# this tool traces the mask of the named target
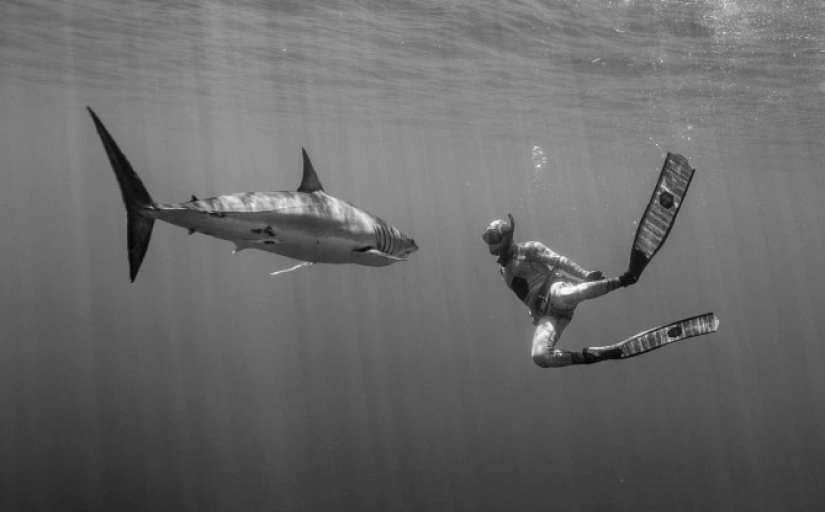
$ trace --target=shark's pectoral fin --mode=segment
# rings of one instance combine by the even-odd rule
[[[359,264],[378,267],[390,265],[397,262],[404,261],[404,259],[382,252],[372,247],[365,247],[354,251],[357,255],[357,259]]]
[[[277,271],[271,273],[269,274],[274,276],[290,272],[306,266],[310,266],[314,264],[314,262],[303,262],[290,268]]]

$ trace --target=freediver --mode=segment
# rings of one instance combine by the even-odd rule
[[[620,276],[607,279],[601,271],[588,271],[567,257],[557,254],[539,241],[517,242],[513,240],[515,223],[512,215],[508,214],[509,221],[495,220],[488,227],[483,236],[490,253],[495,255],[506,284],[528,308],[535,327],[532,343],[532,358],[537,366],[544,368],[596,363],[601,361],[634,357],[679,340],[714,332],[718,326],[718,319],[711,313],[652,329],[617,344],[598,347],[586,347],[580,352],[557,350],[556,346],[562,334],[571,321],[576,308],[582,301],[594,299],[621,288],[635,284],[648,264],[663,245],[669,234],[686,194],[695,170],[682,155],[668,153],[652,196],[638,226],[631,252],[628,270]]]
[[[620,348],[585,347],[582,352],[564,351],[555,348],[563,332],[572,320],[576,307],[583,301],[597,298],[616,290],[636,283],[643,267],[639,258],[632,258],[631,268],[621,276],[607,279],[601,271],[588,271],[567,257],[558,254],[539,241],[515,242],[513,238],[515,224],[512,215],[508,213],[509,221],[495,219],[488,227],[483,236],[490,253],[498,257],[499,270],[507,285],[528,308],[535,327],[532,344],[532,361],[541,368],[552,368],[583,364],[590,364],[612,359],[620,359],[622,355]],[[567,276],[583,282],[573,284]]]

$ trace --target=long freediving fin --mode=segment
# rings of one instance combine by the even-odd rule
[[[639,223],[632,248],[629,269],[630,274],[638,278],[647,265],[661,248],[666,240],[673,226],[676,217],[682,205],[695,171],[690,165],[685,157],[677,154],[668,153],[649,203]]]
[[[681,340],[712,333],[717,331],[719,324],[719,319],[713,312],[692,317],[644,331],[616,344],[603,347],[591,347],[591,350],[598,353],[620,349],[622,354],[616,359],[625,359],[643,354]]]

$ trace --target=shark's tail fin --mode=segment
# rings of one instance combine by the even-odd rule
[[[130,267],[130,279],[134,281],[143,260],[149,244],[155,219],[148,212],[157,206],[130,164],[93,110],[87,106],[93,120],[117,179],[127,212],[127,243]]]

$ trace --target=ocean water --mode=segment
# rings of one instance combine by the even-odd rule
[[[825,5],[819,0],[272,1],[3,1],[0,5],[0,284],[0,510],[508,511],[513,510],[818,510],[825,502],[825,356],[819,316],[825,304],[821,265],[825,257]],[[307,148],[326,190],[380,216],[415,238],[421,248],[408,262],[384,268],[318,265],[275,277],[268,274],[296,263],[264,252],[231,253],[231,244],[158,223],[137,281],[129,283],[124,215],[119,190],[85,106],[94,107],[157,201],[171,202],[251,190],[293,190],[300,183],[301,147]],[[626,361],[542,371],[530,361],[531,323],[523,305],[507,290],[480,236],[489,221],[513,212],[518,240],[539,240],[588,268],[616,276],[625,270],[634,231],[667,151],[683,154],[698,170],[671,237],[637,285],[581,305],[559,346],[568,349],[611,343],[653,326],[712,310],[722,319],[719,332]]]

